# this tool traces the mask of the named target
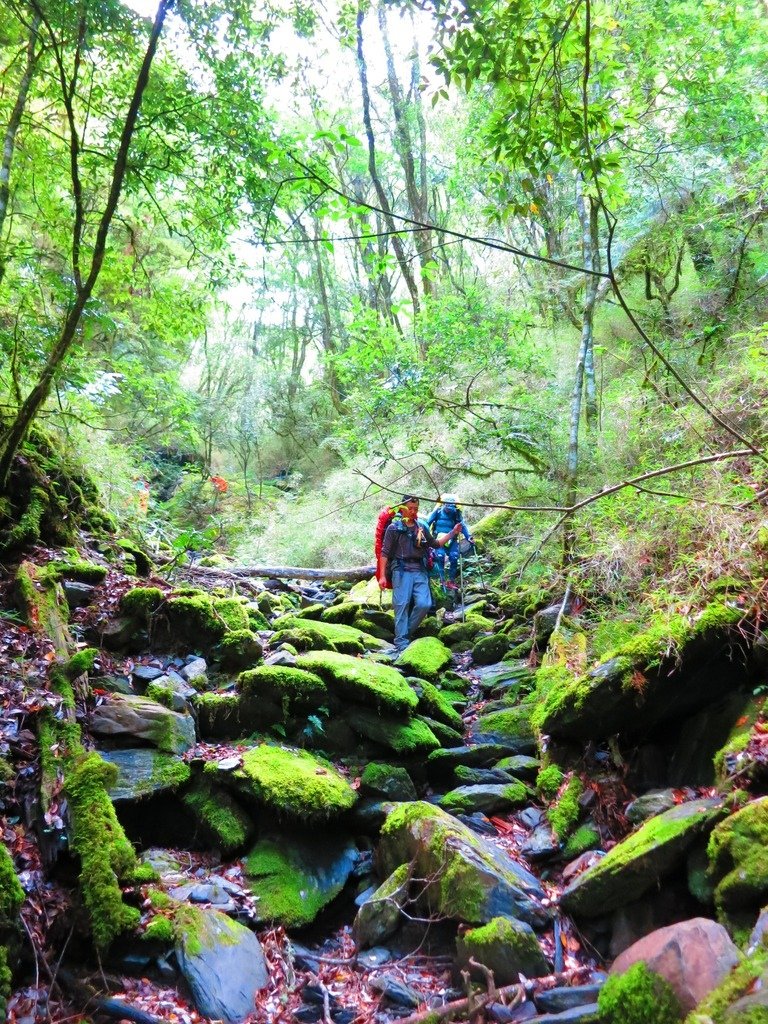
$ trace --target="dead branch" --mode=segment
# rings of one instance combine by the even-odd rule
[[[425,1024],[440,1020],[447,1020],[460,1014],[476,1013],[492,1002],[503,1000],[508,996],[510,1001],[504,1003],[509,1007],[514,1007],[523,1001],[525,993],[524,985],[517,983],[490,992],[477,994],[447,1003],[442,1006],[419,1012],[405,1018],[400,1019],[399,1024]]]
[[[234,567],[226,569],[197,566],[185,566],[183,572],[188,574],[220,579],[228,579],[234,581],[250,578],[328,580],[348,581],[355,582],[370,579],[375,575],[375,565],[335,569],[329,568],[322,569],[299,567]]]
[[[162,1024],[161,1019],[120,1000],[102,996],[96,990],[67,970],[61,969],[59,973],[59,977],[71,995],[81,1003],[84,1010],[93,1015],[103,1015],[119,1021],[125,1020],[130,1021],[134,1024]]]

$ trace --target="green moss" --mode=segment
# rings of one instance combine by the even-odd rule
[[[173,944],[175,937],[175,930],[172,921],[167,917],[160,915],[155,915],[147,924],[142,936],[145,941],[152,941],[167,945]]]
[[[158,609],[165,599],[163,591],[156,587],[137,587],[125,592],[120,601],[120,610],[127,615],[146,620]]]
[[[339,624],[352,625],[359,612],[359,607],[356,603],[348,602],[337,604],[323,610],[321,616],[322,621]]]
[[[278,813],[306,821],[321,821],[339,815],[353,806],[356,800],[356,793],[345,779],[331,764],[313,756],[307,752],[276,746],[262,745],[244,754],[242,768],[234,774],[247,781],[249,792],[265,805]]]
[[[65,777],[65,789],[69,802],[72,821],[71,845],[81,860],[80,884],[85,905],[89,913],[94,941],[98,949],[105,950],[119,934],[136,926],[140,918],[138,910],[123,903],[119,880],[128,878],[137,868],[136,856],[119,823],[107,792],[117,782],[117,769],[94,753],[85,756]]]
[[[106,568],[89,561],[78,558],[73,558],[69,560],[52,560],[45,567],[50,576],[56,580],[67,579],[97,585],[102,583],[106,579],[107,572]]]
[[[474,736],[485,735],[497,735],[507,740],[520,740],[533,742],[534,736],[531,720],[533,705],[531,701],[527,700],[518,704],[514,707],[485,714],[479,717],[473,727]]]
[[[479,632],[491,630],[494,626],[494,621],[483,616],[469,614],[464,622],[456,622],[442,628],[439,634],[439,639],[448,646],[452,646],[458,643],[466,641],[473,641]]]
[[[216,845],[225,855],[243,847],[253,833],[250,820],[246,813],[226,794],[202,781],[183,796],[182,801],[187,808],[202,825],[208,836],[213,838]]]
[[[2,540],[0,550],[10,550],[27,546],[36,542],[41,539],[41,522],[49,507],[50,499],[48,494],[42,487],[32,487],[26,507],[23,513],[19,518],[17,523]]]
[[[728,922],[735,911],[753,908],[756,914],[768,894],[768,796],[748,804],[715,827],[710,837],[707,851],[710,862],[710,874],[718,880],[715,889],[715,901],[720,919]]]
[[[128,539],[124,538],[116,540],[117,546],[125,553],[133,558],[138,575],[145,577],[151,575],[155,568],[151,559],[144,550],[139,545]]]
[[[296,709],[315,709],[321,706],[327,698],[327,688],[325,682],[316,674],[299,668],[276,666],[264,666],[241,674],[238,679],[238,689],[246,701],[255,702],[265,701],[280,708],[284,720]]]
[[[475,796],[471,791],[474,787],[470,786],[457,788],[445,794],[439,801],[439,806],[453,814],[471,814],[478,808]],[[510,809],[514,807],[520,808],[528,799],[528,791],[526,786],[518,781],[502,787],[501,797],[508,802]],[[470,792],[462,791],[466,789]]]
[[[564,859],[571,860],[576,858],[586,851],[600,848],[602,840],[599,832],[593,824],[587,823],[577,828],[569,837],[562,851]]]
[[[84,674],[93,670],[95,660],[99,655],[100,652],[94,648],[85,648],[74,655],[69,661],[64,668],[65,673],[69,679],[73,680]]]
[[[418,710],[423,714],[440,722],[461,733],[464,727],[462,718],[454,709],[446,696],[434,686],[425,681],[421,686],[421,695],[419,699]]]
[[[675,1024],[682,1019],[683,1013],[674,991],[666,980],[650,971],[644,962],[634,963],[624,974],[610,976],[601,990],[598,999],[598,1004],[601,1024]]]
[[[305,630],[321,638],[324,643],[330,643],[338,651],[344,653],[359,653],[359,647],[377,649],[384,647],[384,642],[351,626],[317,620],[309,620],[300,618],[294,614],[281,617],[273,622],[273,628],[279,632],[283,632],[287,630]]]
[[[399,672],[392,667],[338,653],[323,651],[301,654],[297,660],[298,667],[317,674],[327,682],[331,693],[362,703],[371,704],[377,709],[395,714],[409,714],[418,706],[418,698]]]
[[[440,744],[434,733],[426,723],[417,719],[406,721],[383,716],[378,712],[364,708],[355,708],[348,706],[345,715],[345,721],[354,731],[402,756],[428,753],[439,748]]]
[[[551,764],[539,772],[536,781],[536,787],[539,793],[545,800],[550,801],[555,798],[565,776],[562,770],[555,764]]]
[[[560,797],[556,805],[546,813],[554,831],[560,841],[564,841],[573,829],[579,818],[581,811],[579,800],[584,790],[584,785],[581,779],[576,775],[572,775],[565,790]]]
[[[161,683],[157,681],[153,681],[148,684],[146,692],[146,696],[150,699],[157,702],[172,710],[174,699],[174,691],[171,682]]]
[[[157,910],[162,910],[171,908],[177,903],[174,899],[161,889],[151,888],[148,894],[148,898],[151,906]]]
[[[151,777],[152,784],[174,787],[179,787],[187,783],[191,775],[191,769],[189,765],[178,757],[168,754],[156,756]]]
[[[136,885],[143,885],[158,881],[159,877],[158,873],[154,867],[149,863],[140,863],[130,876],[130,882]]]
[[[223,668],[230,670],[239,670],[255,664],[261,659],[263,652],[263,647],[260,641],[249,628],[244,630],[233,630],[225,634],[217,645],[216,652]]]
[[[12,858],[4,845],[0,844],[0,929],[6,930],[15,924],[17,916],[25,897],[23,890],[16,874]]]
[[[249,604],[247,608],[248,621],[250,630],[256,632],[271,629],[269,621],[260,609]]]
[[[287,855],[286,851],[280,844],[267,840],[261,840],[245,860],[245,870],[249,883],[259,898],[257,906],[260,919],[278,922],[286,927],[301,927],[312,922],[320,911],[340,890],[342,886],[329,893],[319,890],[311,877],[303,872],[300,867]]]
[[[493,971],[497,984],[505,985],[516,983],[521,972],[529,978],[550,974],[551,968],[543,954],[533,930],[521,922],[505,917],[496,917],[483,926],[469,929],[457,937],[457,953],[460,964],[464,967],[472,959]]]
[[[225,598],[213,600],[213,612],[223,624],[226,630],[233,631],[248,630],[250,625],[247,607],[240,598]]]
[[[412,642],[396,661],[396,665],[407,674],[414,675],[431,681],[437,678],[441,670],[448,666],[451,660],[451,651],[435,636],[425,636]]]
[[[479,665],[495,664],[501,660],[505,654],[509,652],[514,643],[503,632],[479,639],[472,647],[472,653],[473,661]]]

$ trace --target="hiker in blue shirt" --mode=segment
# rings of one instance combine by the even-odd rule
[[[461,534],[470,543],[474,542],[463,519],[463,514],[457,503],[457,497],[451,493],[442,496],[440,502],[430,515],[427,521],[430,528],[438,538],[449,533],[459,526]],[[442,550],[436,553],[435,565],[444,588],[450,590],[458,589],[456,582],[459,557],[459,543],[456,532]],[[446,580],[446,558],[448,563],[447,576]]]

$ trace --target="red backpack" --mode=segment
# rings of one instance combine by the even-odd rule
[[[382,546],[385,532],[387,528],[393,520],[396,513],[394,508],[387,506],[381,510],[377,518],[375,530],[374,547],[374,551],[376,566],[376,576],[379,581],[381,579],[380,568]],[[388,581],[383,589],[391,589],[391,583]]]

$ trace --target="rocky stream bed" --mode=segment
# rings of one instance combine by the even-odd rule
[[[393,618],[374,583],[320,587],[232,581],[205,591],[196,579],[172,586],[157,577],[138,582],[94,555],[89,563],[44,550],[18,567],[5,599],[19,617],[4,628],[3,801],[1,940],[13,982],[8,1021],[86,1019],[337,1022],[467,1020],[565,1022],[674,1021],[754,1024],[768,1019],[762,906],[768,894],[766,756],[762,693],[768,658],[756,611],[729,596],[634,637],[596,664],[587,665],[579,604],[536,591],[477,588],[459,608],[427,618],[418,637],[396,661],[391,646]]]

